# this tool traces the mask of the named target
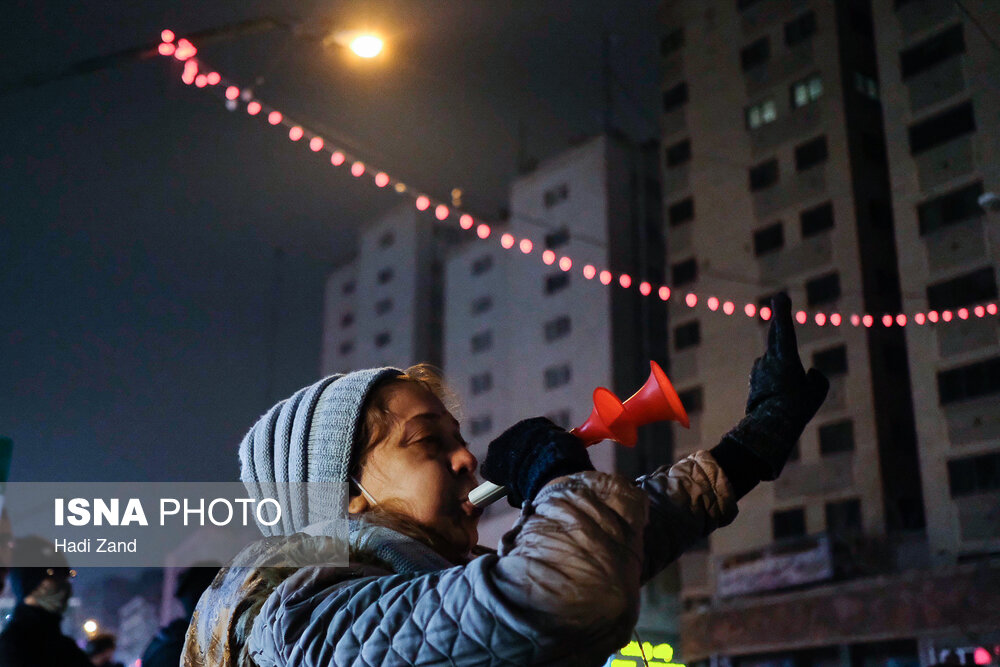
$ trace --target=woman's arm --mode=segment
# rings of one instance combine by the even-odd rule
[[[553,480],[527,503],[516,526],[504,537],[499,554],[480,557],[469,564],[429,574],[367,577],[343,583],[343,569],[306,567],[282,583],[267,600],[254,623],[249,642],[250,655],[261,667],[293,665],[307,667],[331,665],[450,664],[458,665],[603,664],[609,655],[626,643],[637,618],[644,529],[647,522],[647,495],[620,477],[598,472],[583,472]]]

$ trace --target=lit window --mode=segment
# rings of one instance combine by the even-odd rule
[[[872,77],[858,72],[854,72],[854,82],[855,90],[865,96],[873,100],[879,100],[878,82]]]
[[[823,90],[822,77],[818,74],[814,74],[807,78],[792,84],[791,89],[791,102],[793,108],[799,108],[814,102],[822,96]]]
[[[755,129],[775,121],[777,117],[776,104],[774,100],[770,98],[747,108],[745,114],[746,126],[750,129]]]

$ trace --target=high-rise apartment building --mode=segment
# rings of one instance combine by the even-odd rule
[[[763,349],[766,321],[743,314],[743,304],[766,305],[769,295],[785,289],[810,318],[797,332],[803,363],[820,368],[831,380],[830,396],[801,439],[780,480],[759,487],[742,501],[736,522],[681,559],[684,661],[744,664],[936,664],[950,648],[963,660],[974,637],[997,645],[1000,567],[980,557],[1000,551],[1000,490],[996,316],[938,325],[882,325],[882,315],[970,306],[996,300],[997,222],[972,204],[983,190],[997,189],[998,54],[958,2],[939,0],[679,0],[663,3],[662,159],[669,270],[671,375],[693,417],[690,431],[675,429],[676,455],[711,447],[743,414],[748,370]],[[851,314],[874,314],[874,326],[852,326]],[[967,3],[990,25],[988,3]],[[730,317],[709,296],[738,304]]]

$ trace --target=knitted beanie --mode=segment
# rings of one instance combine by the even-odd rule
[[[332,518],[331,513],[343,505],[344,485],[348,480],[349,468],[364,404],[371,390],[380,380],[401,375],[402,370],[386,367],[333,375],[300,390],[265,413],[244,437],[239,448],[241,480],[254,500],[277,497],[282,504],[281,521],[271,526],[257,523],[265,536],[290,535],[317,521]]]

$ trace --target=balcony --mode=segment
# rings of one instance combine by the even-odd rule
[[[966,87],[962,57],[954,57],[930,69],[905,80],[909,94],[911,114],[915,116],[921,111],[931,106],[964,92]]]
[[[974,172],[976,161],[972,140],[975,135],[971,134],[956,139],[926,151],[915,157],[917,165],[920,187],[923,191],[927,191],[959,177]]]

